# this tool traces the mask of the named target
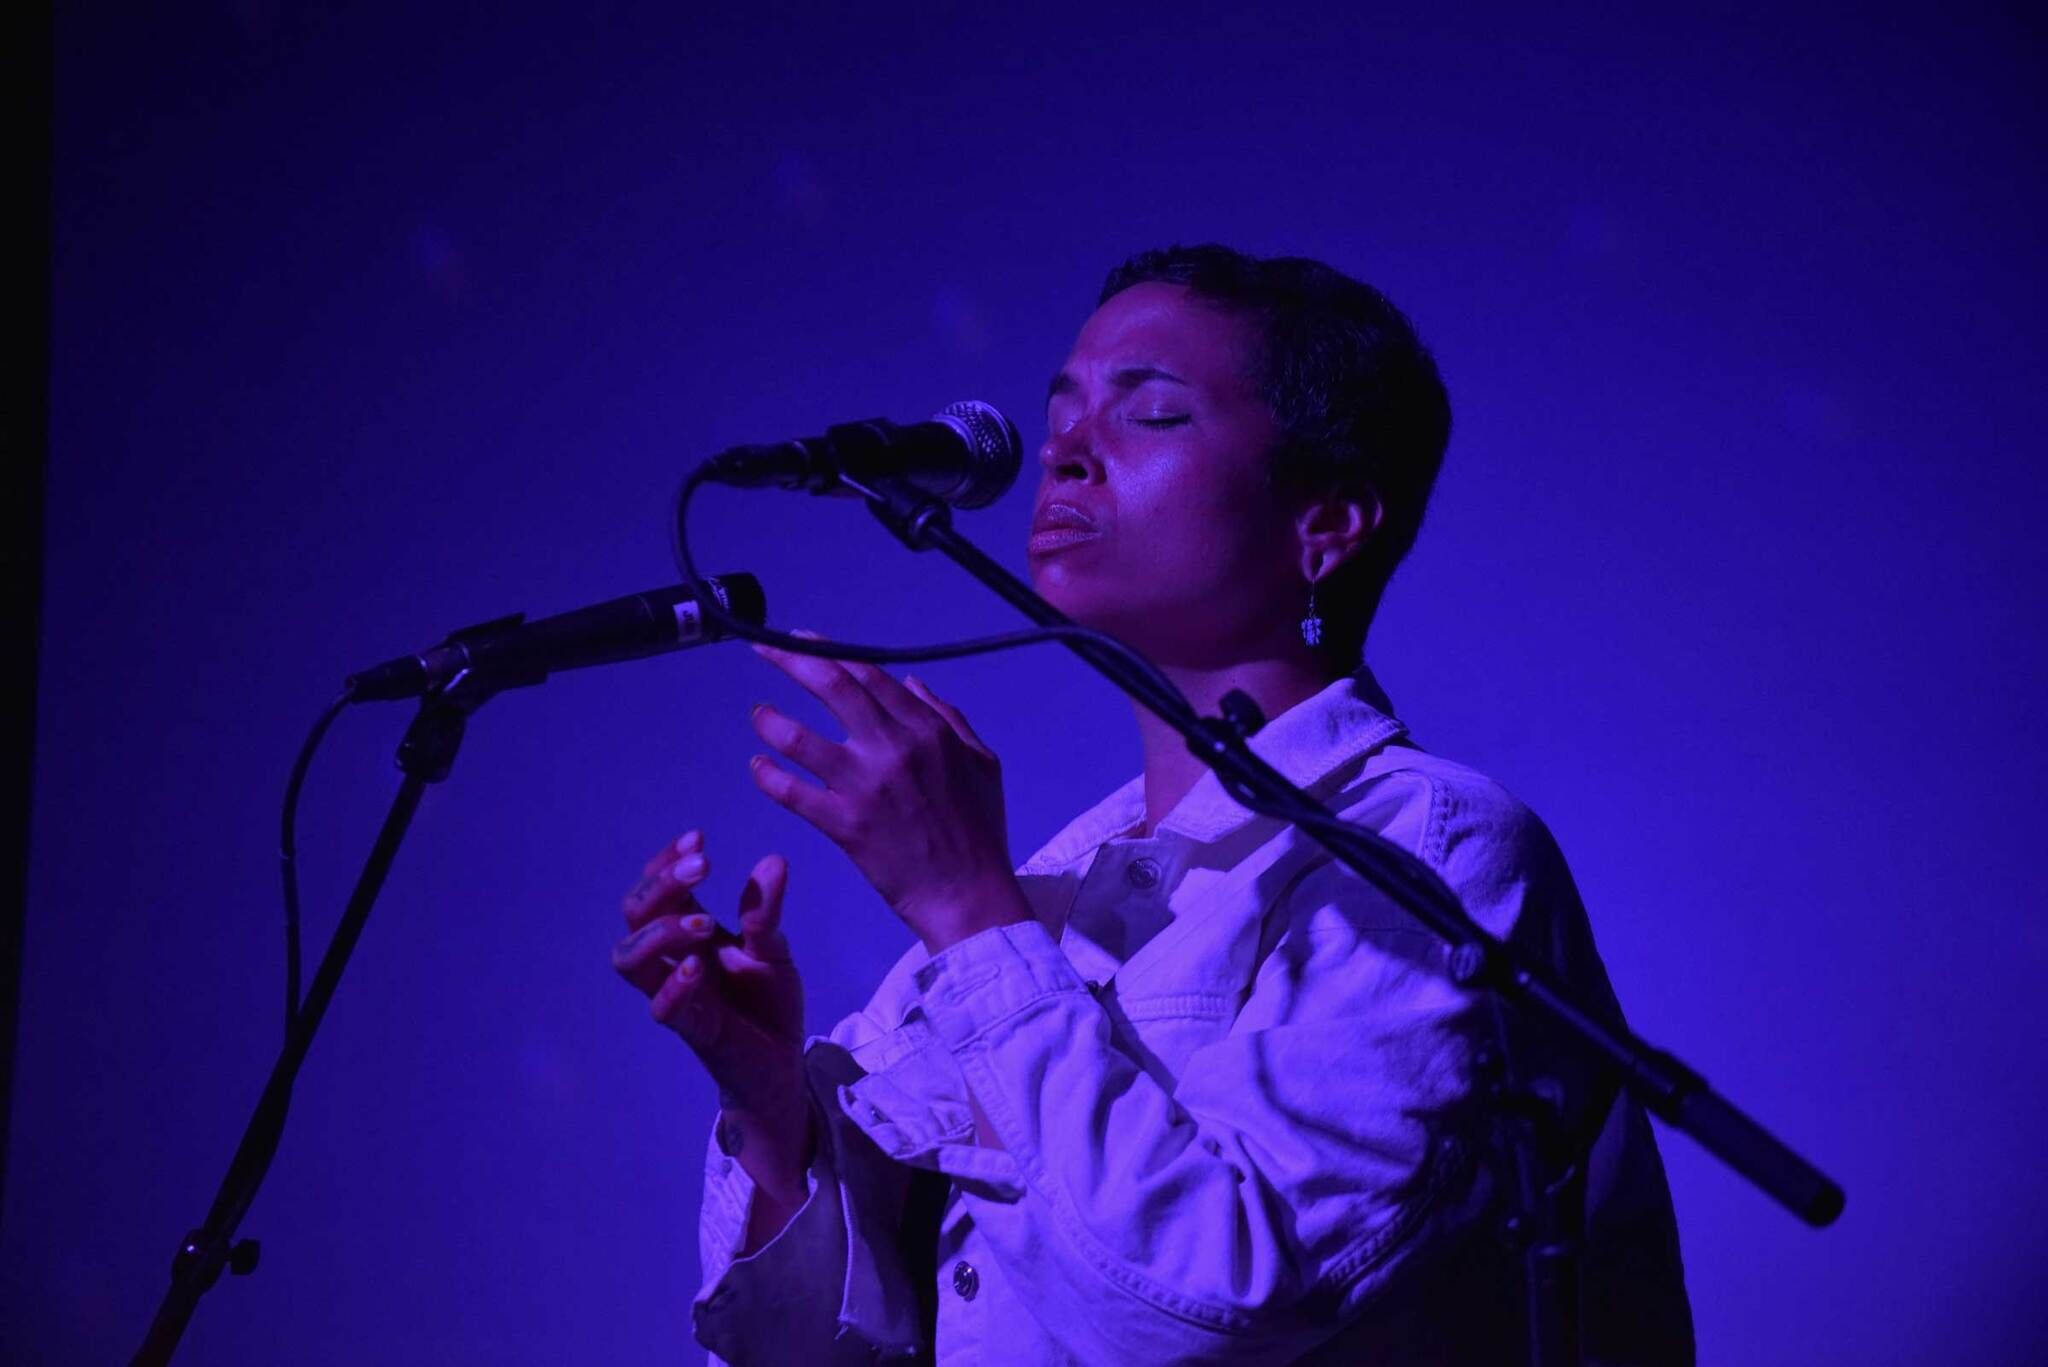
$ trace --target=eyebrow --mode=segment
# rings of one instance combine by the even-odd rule
[[[1149,381],[1158,380],[1186,387],[1189,383],[1179,376],[1156,365],[1143,364],[1119,368],[1111,373],[1110,380],[1113,387],[1121,391],[1128,392]],[[1069,372],[1062,370],[1054,375],[1047,386],[1047,402],[1058,396],[1075,392],[1080,388],[1078,380]]]

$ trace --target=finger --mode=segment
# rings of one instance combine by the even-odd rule
[[[888,671],[873,663],[855,660],[837,661],[877,703],[880,707],[900,722],[913,723],[923,710],[917,698]]]
[[[914,724],[922,712],[915,697],[888,671],[870,662],[852,659],[835,659],[834,663],[844,670],[873,698],[883,712],[899,722]],[[818,632],[798,630],[791,633],[804,639],[825,640]]]
[[[964,715],[956,706],[939,698],[920,680],[913,676],[906,678],[904,686],[940,716],[966,745],[992,760],[996,758],[994,752],[975,732]]]
[[[776,853],[757,861],[741,894],[738,919],[741,944],[754,958],[771,963],[789,963],[791,956],[786,938],[780,928],[780,924],[788,876],[787,860]]]
[[[626,894],[622,909],[629,929],[636,929],[663,915],[685,915],[701,909],[694,896],[695,890],[709,876],[708,855],[699,852],[683,855],[665,869],[646,875]]]
[[[804,655],[757,643],[753,647],[756,653],[782,670],[824,704],[850,735],[873,735],[886,733],[893,721],[876,700],[844,666],[842,662],[818,656]],[[815,633],[794,633],[813,640]]]
[[[675,840],[665,845],[647,861],[642,870],[643,876],[657,872],[673,863],[682,856],[702,851],[704,847],[704,836],[702,831],[693,829],[684,833]]]
[[[852,759],[844,746],[830,741],[765,702],[754,707],[750,718],[758,736],[776,750],[815,774],[829,786],[842,779],[852,770]]]
[[[709,953],[722,940],[733,940],[732,933],[717,926],[710,916],[700,913],[689,916],[661,919],[634,932],[617,943],[612,950],[613,967],[621,976],[645,993],[651,993],[659,988],[676,962],[687,955]]]
[[[771,799],[807,821],[827,836],[838,841],[843,833],[840,806],[837,797],[828,789],[804,780],[777,765],[765,755],[756,755],[749,760],[750,772],[758,788]]]
[[[690,955],[678,962],[651,996],[650,1013],[656,1021],[674,1030],[694,1049],[702,1052],[715,1046],[721,1022],[719,1014],[712,1006],[707,982],[715,970],[710,969],[702,956]]]
[[[887,671],[870,662],[850,659],[840,659],[834,661],[861,685],[885,712],[899,721],[911,722],[919,715],[917,700]],[[798,630],[790,634],[807,639],[825,640],[817,632]]]

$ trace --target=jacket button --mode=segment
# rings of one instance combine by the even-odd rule
[[[952,1273],[952,1285],[957,1294],[965,1301],[972,1301],[979,1292],[979,1274],[971,1264],[963,1260],[956,1263]]]
[[[1141,889],[1149,889],[1156,885],[1160,878],[1160,868],[1156,861],[1148,857],[1141,857],[1128,864],[1126,871],[1127,880],[1135,887]]]

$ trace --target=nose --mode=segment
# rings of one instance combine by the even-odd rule
[[[1062,430],[1053,430],[1039,452],[1040,463],[1047,476],[1054,481],[1076,481],[1086,483],[1101,483],[1102,468],[1092,449],[1088,422],[1077,419]]]

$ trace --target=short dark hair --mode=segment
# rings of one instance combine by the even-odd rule
[[[1275,482],[1308,492],[1368,486],[1384,507],[1382,525],[1359,554],[1317,586],[1318,610],[1325,618],[1324,657],[1348,670],[1355,666],[1385,585],[1414,542],[1447,445],[1450,428],[1449,398],[1433,358],[1406,317],[1378,290],[1311,258],[1257,258],[1215,243],[1154,249],[1133,256],[1107,274],[1097,305],[1141,282],[1181,285],[1205,301],[1254,322],[1259,333],[1250,377],[1285,433],[1271,465]]]

